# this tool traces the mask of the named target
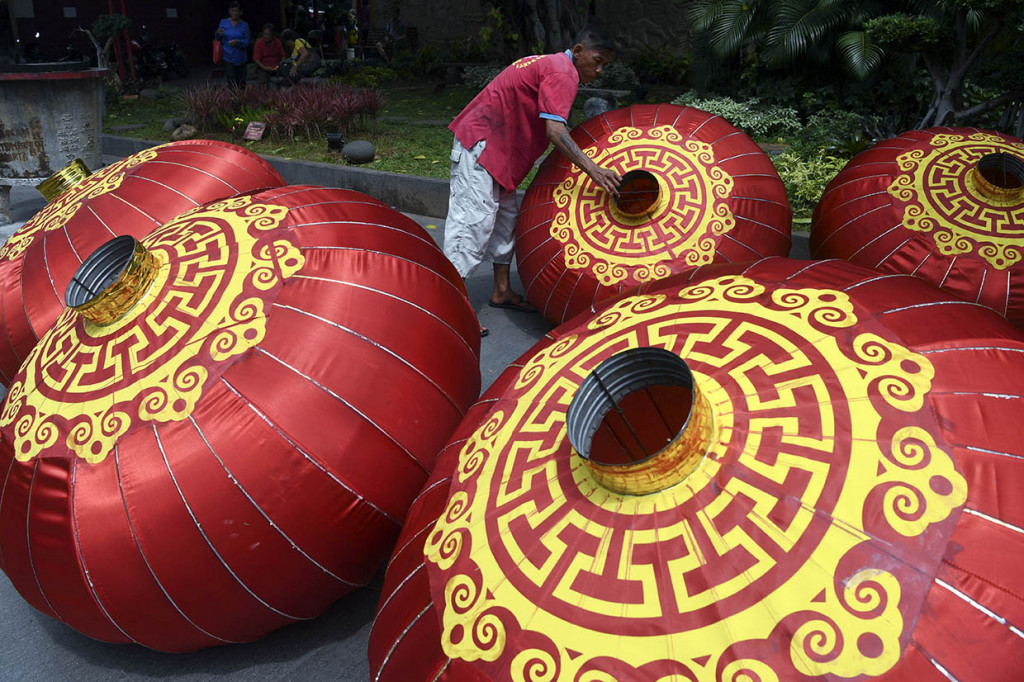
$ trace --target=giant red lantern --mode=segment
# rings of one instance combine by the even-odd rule
[[[516,257],[527,297],[552,323],[560,323],[625,289],[712,262],[745,262],[772,255],[787,255],[790,248],[791,211],[783,184],[769,158],[749,137],[722,118],[694,108],[663,104],[631,106],[590,119],[573,130],[573,140],[599,164],[623,175],[619,201],[612,198],[558,152],[548,155],[526,193],[516,226]]]
[[[30,353],[10,388],[1,413],[0,565],[29,604],[92,637],[174,651],[253,639],[290,622],[315,617],[338,597],[368,582],[392,546],[409,505],[426,478],[435,455],[479,392],[479,329],[458,274],[421,227],[378,201],[353,191],[291,186],[233,198],[187,212],[137,242],[125,236],[106,244],[85,262],[68,291],[69,307]],[[89,291],[116,279],[93,300]]]
[[[1024,320],[1024,141],[995,132],[974,129],[943,127],[911,131],[881,142],[852,159],[826,189],[814,213],[810,241],[811,255],[821,258],[837,257],[885,272],[911,273],[958,297],[990,307],[1020,326]]]
[[[210,140],[193,140],[169,143],[141,151],[92,173],[76,162],[39,186],[50,203],[12,235],[0,250],[0,322],[7,332],[0,336],[0,379],[6,386],[39,337],[54,323],[63,309],[63,294],[71,276],[86,256],[115,235],[130,235],[139,239],[184,211],[216,200],[251,191],[284,185],[284,180],[264,159],[238,146]]]
[[[1024,477],[1019,387],[1024,381],[1024,336],[991,311],[947,296],[913,277],[878,274],[851,264],[767,259],[748,267],[710,266],[642,288],[556,330],[505,384],[473,428],[464,423],[457,457],[444,453],[410,516],[388,575],[370,643],[371,672],[375,680],[582,679],[788,680],[877,677],[905,680],[1009,680],[1024,669],[1024,578],[1015,567],[1024,543],[1024,505],[1016,502]]]

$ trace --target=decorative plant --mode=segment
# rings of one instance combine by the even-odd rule
[[[790,149],[770,158],[784,183],[795,220],[804,220],[809,219],[814,208],[820,199],[827,185],[847,163],[847,159],[831,155],[822,150],[806,156]]]
[[[729,97],[720,97],[714,96],[702,97],[692,91],[676,98],[672,103],[678,105],[689,106],[721,116],[757,140],[772,140],[797,133],[802,126],[797,111],[793,108],[763,104],[755,97],[742,102],[738,102]]]
[[[237,90],[220,87],[202,86],[188,90],[183,97],[183,102],[191,120],[203,133],[219,128],[235,130],[251,121],[261,121],[267,124],[265,136],[294,138],[298,134],[304,134],[310,141],[323,138],[327,132],[347,132],[363,121],[376,119],[384,105],[384,96],[379,90],[350,88],[338,84],[295,87],[278,91],[256,88]]]

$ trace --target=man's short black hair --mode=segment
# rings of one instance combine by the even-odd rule
[[[595,23],[587,23],[577,35],[573,44],[581,44],[598,50],[604,52],[616,52],[616,43],[608,31],[602,25]]]

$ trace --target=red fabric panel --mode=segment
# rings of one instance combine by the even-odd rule
[[[931,662],[926,654],[922,653],[912,641],[903,652],[899,660],[891,670],[875,679],[887,682],[949,682],[949,678],[942,674]]]
[[[0,315],[4,319],[3,333],[0,337],[0,380],[8,387],[24,357],[23,352],[35,345],[37,338],[33,331],[32,324],[25,307],[21,286],[24,262],[18,259],[5,267],[0,263]]]
[[[1024,528],[1024,497],[1012,491],[1024,490],[1024,472],[1016,457],[976,449],[968,450],[962,447],[953,447],[950,452],[955,458],[958,469],[963,473],[968,484],[968,496],[967,507],[1020,528]]]
[[[159,427],[160,447],[133,449],[133,456],[122,461],[123,479],[140,481],[138,492],[133,495],[132,522],[153,576],[198,629],[209,633],[209,637],[197,636],[190,648],[220,641],[249,641],[276,627],[291,621],[262,604],[233,573],[232,567],[223,560],[206,527],[195,518],[195,495],[186,495],[186,491],[195,490],[198,483],[209,486],[209,494],[217,494],[231,483],[222,467],[215,477],[218,464],[192,423],[187,421]],[[219,525],[229,524],[238,512],[226,505]]]
[[[31,547],[32,567],[47,604],[54,609],[59,619],[65,620],[64,614],[74,614],[84,631],[106,640],[124,640],[123,636],[97,607],[80,565],[71,506],[73,482],[78,470],[74,463],[64,460],[40,461],[36,470],[29,510],[29,534]]]
[[[952,538],[939,574],[940,578],[993,612],[1015,624],[1024,623],[1024,572],[1020,571],[1019,557],[1024,555],[1024,534],[969,513],[963,513]]]
[[[380,601],[368,644],[371,677],[382,682],[430,678],[448,662],[440,646],[440,623],[437,611],[431,600],[423,549],[434,523],[446,508],[451,477],[457,466],[462,448],[483,421],[498,399],[517,378],[525,360],[551,344],[554,340],[549,336],[538,342],[499,376],[480,400],[473,405],[438,456],[429,479],[411,506],[385,575]],[[446,679],[466,679],[455,676]]]
[[[1003,624],[991,618],[942,587],[934,585],[913,634],[913,640],[920,649],[936,661],[958,681],[1015,682],[1020,679],[1020,671],[1024,669],[1024,639],[1013,633]]]
[[[106,616],[130,639],[146,646],[172,651],[193,648],[197,637],[207,644],[215,643],[186,621],[179,610],[154,579],[148,565],[144,547],[140,547],[133,524],[136,498],[146,500],[145,471],[122,472],[120,462],[111,457],[99,466],[79,467],[76,476],[76,527],[83,571],[89,576],[95,599]],[[143,444],[149,434],[140,433],[132,438],[134,448],[155,447],[151,437]],[[67,622],[78,628],[78,614],[66,613]],[[98,634],[86,632],[90,637]]]
[[[58,617],[45,599],[36,579],[31,560],[29,537],[29,504],[37,463],[20,464],[14,461],[9,447],[4,439],[2,443],[3,451],[3,469],[6,473],[0,495],[0,565],[22,597],[35,608],[50,616]]]

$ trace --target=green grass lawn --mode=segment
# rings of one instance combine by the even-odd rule
[[[452,141],[447,125],[476,93],[466,87],[446,87],[439,93],[434,93],[435,83],[421,85],[385,88],[386,104],[378,119],[346,134],[345,140],[364,139],[374,143],[377,159],[366,167],[380,170],[442,178],[449,176],[449,157]],[[158,99],[117,99],[110,103],[104,121],[104,132],[155,141],[170,141],[171,133],[164,130],[164,122],[171,118],[185,119],[185,111],[180,99],[180,89],[165,88]],[[254,142],[240,139],[228,131],[212,131],[203,132],[202,137],[232,142],[248,148],[257,154],[345,165],[340,152],[329,150],[324,139],[309,140],[303,133],[291,139],[272,138]]]

